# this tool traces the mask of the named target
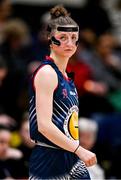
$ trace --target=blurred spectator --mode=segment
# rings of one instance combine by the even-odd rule
[[[119,59],[114,53],[115,44],[115,40],[113,36],[110,34],[102,34],[97,40],[97,44],[96,42],[95,49],[97,49],[93,52],[93,56],[89,59],[82,59],[85,63],[89,65],[92,70],[93,76],[94,79],[100,82],[104,82],[107,89],[107,91],[111,89],[115,90],[116,89],[121,87],[121,85],[120,81],[116,78],[111,69],[111,68],[116,71],[119,72],[119,68],[121,68],[121,64]],[[80,53],[81,55],[81,52]]]
[[[76,52],[71,58],[69,61],[68,65],[67,66],[67,72],[69,73],[74,72],[74,82],[77,89],[77,90],[79,97],[83,95],[84,94],[86,90],[85,85],[86,82],[91,79],[91,72],[90,67],[82,62],[78,57],[78,52]]]
[[[19,131],[20,139],[21,137],[21,142],[19,146],[17,147],[21,152],[22,150],[23,156],[23,160],[22,158],[23,163],[23,167],[21,167],[21,177],[25,179],[26,178],[27,180],[29,176],[28,172],[29,174],[29,161],[30,155],[32,151],[33,146],[34,148],[34,144],[35,143],[31,142],[29,134],[29,125],[28,118],[28,114],[26,111],[23,116],[23,119],[22,119]]]
[[[29,40],[29,30],[27,26],[23,21],[18,19],[13,19],[15,20],[9,20],[9,22],[5,25],[4,30],[4,41],[1,46],[1,53],[4,60],[7,64],[8,68],[8,73],[6,78],[5,78],[1,88],[1,101],[6,112],[17,120],[20,120],[22,111],[21,106],[20,108],[18,103],[18,99],[22,90],[23,89],[26,77],[27,64],[31,53],[25,53],[26,47],[28,46]],[[24,48],[24,53],[23,51]]]
[[[79,121],[79,138],[81,146],[88,150],[92,150],[93,147],[96,141],[97,134],[98,128],[97,123],[94,121],[90,119],[84,118],[80,118]],[[96,164],[90,167],[88,167],[88,169],[90,176],[92,180],[96,179],[97,180],[104,180],[105,178],[104,171],[100,166],[99,164]]]
[[[7,127],[11,129],[12,131],[16,126],[16,121],[12,118],[6,114],[1,113],[0,116],[0,125],[6,126]]]
[[[43,14],[40,19],[40,29],[38,33],[36,34],[38,35],[34,35],[33,38],[33,60],[38,60],[40,61],[45,58],[45,55],[49,55],[48,41],[47,36],[47,28],[48,22],[50,18],[50,14],[47,12]]]
[[[0,0],[0,23],[4,22],[11,14],[12,7],[11,6],[11,1],[9,0]]]
[[[107,12],[109,17],[112,24],[112,31],[111,31],[115,37],[116,37],[118,42],[119,42],[121,48],[121,0],[103,0],[102,3],[103,1],[103,6],[106,10]]]
[[[118,43],[115,37],[111,34],[107,33],[108,34],[105,34],[99,37],[97,41],[96,47],[97,53],[97,55],[103,63],[107,68],[107,72],[109,69],[110,75],[112,72],[112,76],[117,77],[117,80],[119,76],[119,80],[121,77],[121,61],[119,57],[116,53],[115,48],[116,47]],[[116,75],[117,73],[117,76]],[[119,87],[120,89],[120,86]]]
[[[101,36],[100,36],[97,42],[96,49],[96,51],[93,57],[90,62],[90,65],[93,70],[93,75],[96,80],[99,81],[103,82],[107,88],[107,92],[106,95],[108,99],[112,105],[115,109],[115,111],[120,111],[121,113],[121,108],[120,104],[121,100],[121,62],[119,57],[115,52],[115,47],[117,43],[118,42],[114,39],[116,38],[110,34],[105,34]]]
[[[28,154],[29,150],[31,152],[32,147],[33,149],[34,143],[31,142],[29,134],[29,125],[28,118],[28,114],[26,111],[23,116],[23,120],[22,118],[20,129],[19,132],[21,139],[21,145],[20,146],[22,151],[22,146],[24,151],[24,147],[25,149],[24,156],[26,154],[27,155],[26,158],[28,156],[29,158],[29,152]]]
[[[98,161],[105,170],[105,174],[107,179],[121,179],[120,162],[121,158],[120,154],[121,140],[121,113],[117,112],[113,112],[115,113],[105,113],[107,114],[99,113],[94,113],[91,118],[95,120],[98,124],[99,129],[98,134],[97,140],[95,146],[95,151],[98,158]]]
[[[28,47],[30,43],[31,45],[31,37],[29,31],[29,29],[26,23],[20,19],[16,19],[18,18],[10,20],[9,20],[7,24],[5,26],[3,32],[4,42],[2,44],[1,48],[1,52],[4,56],[5,57],[9,67],[10,69],[13,65],[16,69],[17,67],[16,71],[21,69],[22,71],[22,64],[24,69],[26,64],[29,58],[29,55],[30,51],[27,55],[24,60],[23,56],[24,58],[23,52],[23,48],[26,49],[27,45]],[[6,54],[7,53],[9,54]]]
[[[11,1],[9,0],[0,0],[0,45],[2,43],[3,39],[2,30],[3,32],[4,27],[8,21],[10,14],[11,16],[12,8]]]
[[[88,64],[85,63],[85,61],[90,60],[87,57],[88,52],[87,51],[92,49],[90,49],[93,43],[91,39],[93,39],[93,37],[90,38],[90,43],[87,42],[86,44],[88,44],[88,49],[84,50],[81,43],[81,41],[79,45],[78,44],[78,49],[76,53],[72,56],[68,64],[67,68],[67,72],[74,72],[74,80],[79,96],[81,96],[88,92],[93,94],[96,95],[103,95],[104,92],[105,94],[106,89],[104,88],[103,83],[96,81],[93,77],[93,72],[91,68]],[[80,54],[81,54],[83,53],[85,59],[80,58]],[[89,33],[86,38],[88,38],[88,36],[93,36],[91,35],[90,34],[90,30]],[[88,34],[88,29],[87,31],[83,32]],[[90,55],[90,59],[92,56],[93,55]],[[84,52],[85,50],[85,54]]]
[[[121,101],[121,63],[120,59],[116,53],[115,52],[115,47],[117,43],[117,42],[115,39],[115,37],[108,33],[107,33],[100,36],[95,44],[95,49],[90,57],[88,55],[88,58],[82,59],[84,63],[86,63],[90,68],[92,72],[92,76],[93,80],[98,82],[99,83],[98,87],[100,89],[101,101],[96,101],[100,99],[99,98],[95,101],[94,101],[95,99],[94,98],[90,99],[91,103],[93,100],[94,104],[95,104],[99,105],[99,109],[103,110],[101,111],[103,112],[120,111],[121,109],[119,106],[120,105],[119,101]],[[91,87],[95,89],[96,90],[97,88],[91,83],[86,84],[89,88]],[[87,105],[88,103],[87,101],[87,103],[85,102]],[[81,50],[80,53],[81,55]],[[115,97],[115,101],[114,99]],[[102,107],[101,105],[102,103]]]
[[[0,125],[0,178],[2,179],[6,179],[6,178],[10,179],[11,178],[16,178],[20,176],[18,176],[20,169],[19,162],[22,157],[22,155],[21,151],[11,148],[10,147],[11,132],[10,131],[7,127]]]
[[[80,36],[78,49],[79,49],[79,55],[78,55],[80,59],[85,59],[83,60],[87,59],[91,59],[91,58],[93,54],[94,47],[96,39],[97,38],[96,35],[91,29],[87,28],[85,29],[84,29],[80,31],[80,35],[78,36]]]
[[[114,109],[110,102],[106,99],[107,87],[104,82],[99,81],[93,76],[94,72],[92,71],[94,71],[90,65],[90,64],[94,62],[90,62],[91,59],[81,59],[80,56],[81,47],[80,43],[78,46],[78,50],[75,54],[70,60],[67,67],[67,71],[70,72],[74,72],[75,74],[74,80],[79,96],[79,107],[80,111],[79,112],[79,116],[84,116],[88,117],[92,114],[90,113],[99,112],[109,112],[114,111]],[[92,57],[92,56],[93,55],[89,56]],[[93,106],[92,104],[93,101]],[[91,60],[93,61],[93,59]],[[88,60],[89,62],[88,64]]]

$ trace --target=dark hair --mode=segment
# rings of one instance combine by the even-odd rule
[[[61,5],[58,5],[56,6],[50,10],[51,19],[50,20],[48,24],[48,27],[52,30],[50,31],[57,29],[55,28],[59,25],[60,26],[69,25],[73,25],[77,27],[78,27],[78,25],[70,16],[70,15],[66,9]]]

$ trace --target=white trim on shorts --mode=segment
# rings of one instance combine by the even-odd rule
[[[57,149],[60,149],[57,147],[55,147],[42,142],[36,141],[35,141],[31,139],[31,141],[37,145],[41,146],[46,147]]]

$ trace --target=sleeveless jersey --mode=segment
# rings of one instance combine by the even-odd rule
[[[51,142],[44,136],[38,131],[37,120],[36,112],[35,95],[35,90],[33,86],[34,76],[35,78],[36,74],[40,69],[41,68],[46,65],[50,65],[55,71],[57,73],[58,81],[58,85],[54,92],[53,97],[53,106],[52,121],[58,128],[60,130],[68,137],[71,139],[77,140],[79,139],[78,130],[78,97],[76,89],[72,79],[68,78],[65,77],[58,68],[54,62],[50,57],[46,57],[46,59],[42,61],[42,63],[41,64],[33,74],[31,79],[29,93],[29,114],[30,132],[30,136],[32,140],[43,143],[49,145],[53,146],[54,147],[58,147],[53,143]]]

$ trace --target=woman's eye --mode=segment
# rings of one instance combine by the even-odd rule
[[[65,39],[66,41],[66,37],[64,36],[60,37],[60,39],[64,41]]]
[[[72,40],[76,40],[78,39],[74,36],[73,35]]]

